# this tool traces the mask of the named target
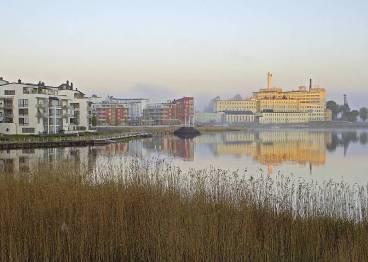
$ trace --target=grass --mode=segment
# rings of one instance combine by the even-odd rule
[[[269,177],[256,178],[243,173],[215,169],[182,171],[166,163],[151,163],[135,160],[125,160],[116,166],[108,162],[105,167],[94,171],[73,166],[67,163],[54,168],[45,165],[29,174],[1,174],[0,179],[0,261],[93,261],[97,260],[118,261],[366,261],[368,254],[368,225],[365,213],[366,205],[366,188],[331,182],[321,185],[280,177],[276,180]],[[351,205],[357,205],[353,212]]]

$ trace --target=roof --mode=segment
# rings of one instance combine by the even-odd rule
[[[222,111],[227,115],[253,115],[255,114],[251,111]]]
[[[148,100],[150,99],[142,98],[123,98],[109,97],[109,99],[114,100],[123,100],[121,101],[125,100],[129,101],[138,100]]]

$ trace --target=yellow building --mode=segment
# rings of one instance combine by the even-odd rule
[[[299,106],[299,102],[298,100],[284,99],[259,99],[257,102],[257,112],[267,112],[265,111],[271,112],[269,111],[276,112],[298,112],[300,111]]]
[[[250,112],[232,111],[226,111],[225,114],[225,122],[231,124],[232,124],[251,123],[255,121],[255,116],[254,114]]]
[[[244,112],[249,111],[255,113],[257,110],[257,101],[254,99],[248,99],[244,100],[219,100],[215,101],[214,106],[214,111],[216,112],[235,111],[242,111]]]
[[[267,81],[267,87],[253,93],[251,98],[244,100],[220,100],[216,101],[214,110],[215,112],[236,111],[250,111],[257,114],[258,117],[254,117],[255,121],[259,121],[261,123],[304,123],[312,121],[323,121],[330,120],[330,116],[326,110],[326,94],[325,89],[321,88],[312,87],[312,82],[310,79],[310,85],[308,89],[304,86],[300,87],[296,90],[288,91],[284,91],[280,88],[272,87],[272,74],[268,72]]]
[[[278,124],[297,123],[305,123],[310,121],[310,118],[309,113],[305,112],[263,112],[259,118],[259,123],[264,124]]]

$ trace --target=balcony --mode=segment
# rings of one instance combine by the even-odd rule
[[[5,104],[0,104],[0,108],[5,109],[12,109],[13,108],[13,104],[11,103],[3,103]]]

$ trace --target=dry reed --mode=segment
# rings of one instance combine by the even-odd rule
[[[368,227],[366,211],[367,205],[367,188],[329,181],[322,185],[282,176],[277,178],[249,176],[246,172],[231,172],[218,169],[195,170],[183,171],[164,162],[152,163],[144,161],[123,159],[118,166],[108,162],[104,168],[92,171],[66,164],[55,167],[46,165],[28,174],[1,174],[0,179],[0,255],[1,261],[159,261],[350,261],[365,261],[368,257]]]

